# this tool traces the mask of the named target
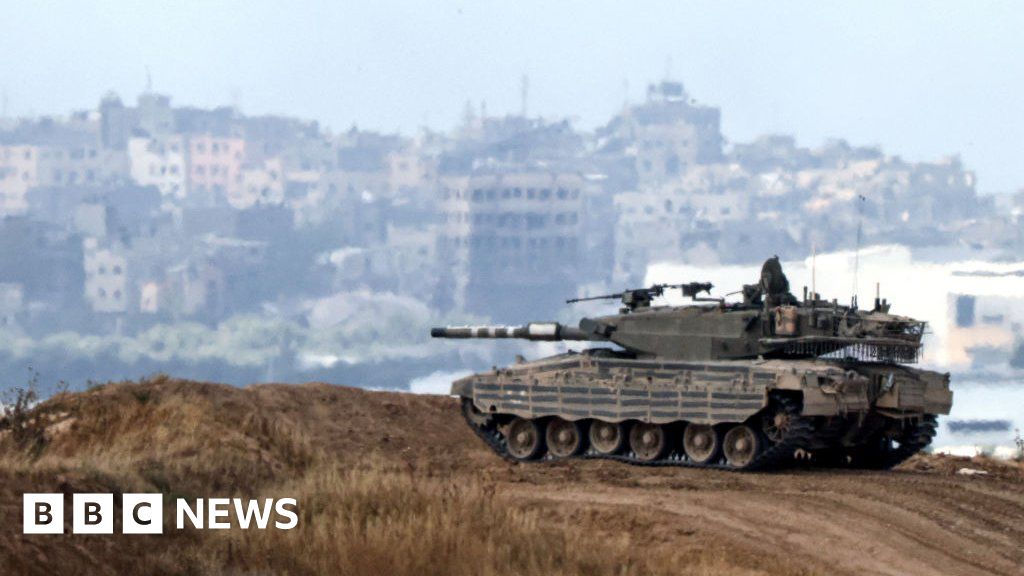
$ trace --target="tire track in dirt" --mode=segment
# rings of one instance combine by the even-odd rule
[[[743,475],[705,471],[679,471],[678,478],[662,474],[639,478],[646,470],[629,467],[617,475],[607,470],[587,470],[593,463],[580,461],[560,470],[545,470],[545,464],[516,466],[520,482],[505,487],[510,497],[546,501],[554,507],[614,507],[627,516],[640,509],[655,515],[666,525],[697,520],[695,528],[745,554],[759,553],[771,558],[780,554],[827,573],[928,574],[1021,574],[1021,539],[1024,534],[1024,499],[1018,496],[1021,487],[986,480],[951,478],[908,472],[867,473],[829,470],[790,473]],[[576,477],[574,482],[558,483],[558,475]],[[613,483],[600,481],[607,476],[616,477]]]

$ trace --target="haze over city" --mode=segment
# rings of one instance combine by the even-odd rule
[[[647,82],[669,76],[683,81],[694,99],[723,107],[722,130],[730,141],[745,141],[763,133],[788,133],[808,147],[839,136],[857,145],[879,145],[910,160],[931,160],[957,153],[976,173],[979,192],[1011,192],[1024,185],[1024,165],[1020,162],[1024,125],[1018,102],[1024,101],[1024,70],[1015,59],[1024,51],[1024,7],[1014,2],[986,2],[984,12],[965,2],[872,2],[825,6],[814,2],[648,2],[636,4],[576,2],[458,3],[389,2],[365,4],[325,2],[177,2],[157,5],[117,0],[94,2],[61,1],[23,4],[0,23],[0,83],[7,117],[65,113],[92,106],[108,89],[129,97],[147,88],[147,71],[155,91],[173,95],[175,104],[206,107],[235,103],[247,114],[275,113],[315,119],[339,132],[352,126],[413,135],[421,125],[445,130],[459,122],[467,99],[497,115],[521,111],[521,76],[529,76],[527,114],[573,119],[580,129],[591,129],[622,108],[623,100],[642,101]]]

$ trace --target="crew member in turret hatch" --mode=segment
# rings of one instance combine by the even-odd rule
[[[789,284],[788,279],[782,270],[781,264],[777,256],[773,256],[765,261],[761,269],[760,280],[758,284],[744,285],[743,290],[744,303],[756,305],[764,303],[766,308],[772,308],[782,305],[789,305],[797,303],[797,299],[789,291]]]

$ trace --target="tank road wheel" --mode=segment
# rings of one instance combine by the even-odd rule
[[[629,435],[630,446],[638,459],[645,462],[655,461],[661,458],[666,454],[668,446],[665,429],[661,425],[646,423],[637,423],[631,429]]]
[[[508,424],[507,441],[508,451],[511,456],[519,460],[533,460],[539,458],[544,452],[544,434],[540,424],[533,420],[516,417]]]
[[[717,458],[720,447],[718,434],[712,426],[701,424],[689,424],[685,428],[683,436],[683,448],[688,458],[694,463],[703,465],[712,462]]]
[[[748,426],[743,424],[732,427],[726,434],[723,441],[723,451],[729,465],[736,468],[744,468],[753,462],[761,448],[761,444],[754,430]]]
[[[780,442],[789,435],[793,422],[797,416],[790,412],[782,408],[777,408],[774,412],[766,413],[762,420],[762,430],[767,438],[772,444],[776,444]]]
[[[549,452],[554,456],[560,458],[565,458],[577,455],[583,452],[586,446],[583,426],[578,422],[568,421],[555,417],[548,422],[546,430],[546,440]]]
[[[590,424],[589,435],[590,443],[599,454],[606,455],[613,455],[619,453],[624,449],[626,441],[625,426],[621,423],[612,423],[599,420],[595,420]]]

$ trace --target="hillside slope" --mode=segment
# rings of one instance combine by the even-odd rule
[[[83,393],[59,395],[40,406],[21,429],[0,431],[0,573],[51,574],[187,573],[452,574],[860,574],[1022,574],[1024,556],[1024,469],[1012,464],[923,456],[892,472],[799,470],[768,474],[637,467],[598,461],[521,465],[506,463],[489,452],[464,425],[452,398],[377,392],[321,384],[252,386],[244,389],[159,378],[136,384],[111,384]],[[169,497],[297,497],[302,521],[295,531],[177,531],[170,525],[163,536],[22,536],[21,493],[28,492],[162,492]],[[956,475],[961,466],[987,469],[988,475]]]

